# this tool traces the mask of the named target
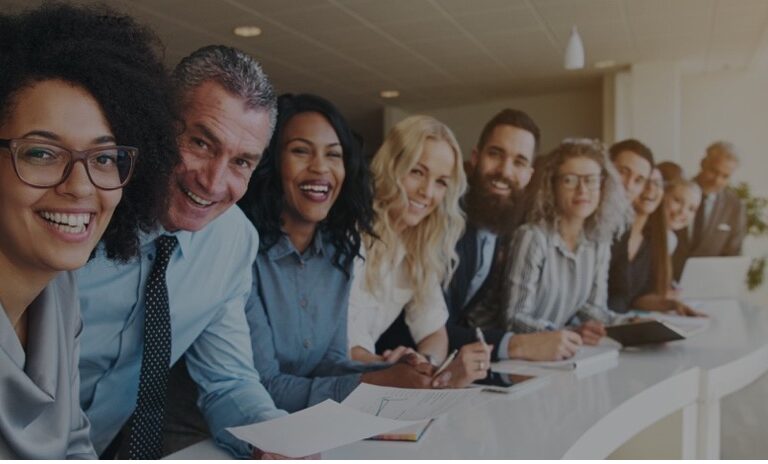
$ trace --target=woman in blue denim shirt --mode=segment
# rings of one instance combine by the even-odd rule
[[[343,117],[331,103],[316,95],[281,95],[278,106],[278,120],[273,137],[240,205],[259,231],[261,239],[260,251],[254,266],[254,286],[246,311],[251,330],[255,365],[277,406],[288,411],[296,411],[329,399],[341,401],[361,382],[402,387],[429,387],[431,382],[428,366],[404,363],[364,366],[349,360],[347,350],[347,307],[354,259],[359,253],[361,243],[360,232],[370,233],[373,216],[371,183],[368,168],[360,147]]]

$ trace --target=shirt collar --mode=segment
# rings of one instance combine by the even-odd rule
[[[290,254],[294,254],[298,257],[303,257],[294,246],[289,237],[286,233],[283,233],[277,242],[265,252],[271,261],[278,260]],[[314,256],[322,256],[326,254],[325,243],[322,236],[324,235],[321,230],[317,230],[310,245],[304,255],[307,258]]]
[[[564,241],[559,232],[552,227],[548,227],[547,231],[551,238],[555,247],[565,256],[572,259],[576,259],[576,257],[579,253],[581,249],[584,245],[586,238],[584,232],[582,231],[579,237],[575,250],[573,251],[570,250],[567,245]]]
[[[140,244],[141,248],[152,246],[154,248],[154,242],[160,235],[166,235],[175,236],[178,241],[178,248],[181,252],[181,256],[184,257],[190,250],[195,235],[203,231],[194,232],[182,230],[180,230],[173,232],[168,232],[162,225],[157,224],[153,230],[149,232],[142,232],[140,235]]]

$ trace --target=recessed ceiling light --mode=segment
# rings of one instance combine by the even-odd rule
[[[239,26],[234,28],[233,33],[238,36],[243,37],[255,37],[261,35],[262,31],[259,27],[253,26]]]
[[[399,97],[400,93],[396,90],[382,90],[380,93],[381,98],[390,99]]]
[[[599,61],[594,63],[594,67],[600,69],[610,68],[615,66],[617,64],[616,61],[612,60],[602,60],[604,61]]]

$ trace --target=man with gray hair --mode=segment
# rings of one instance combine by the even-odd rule
[[[699,174],[693,180],[701,187],[703,198],[692,225],[678,232],[678,243],[673,256],[674,279],[680,279],[686,258],[697,256],[735,256],[741,254],[742,243],[746,233],[746,211],[741,201],[734,192],[727,188],[730,178],[740,162],[733,144],[723,141],[719,141],[710,145],[706,150],[706,154],[701,161]]]
[[[140,258],[126,263],[111,262],[99,247],[93,260],[78,273],[84,327],[81,339],[81,404],[92,424],[91,433],[95,449],[104,457],[156,459],[163,455],[162,433],[170,367],[184,355],[189,375],[196,382],[200,395],[198,403],[217,442],[239,458],[251,455],[251,449],[225,431],[226,427],[267,420],[286,414],[276,408],[254,369],[249,331],[244,309],[253,282],[250,270],[258,250],[258,233],[234,204],[241,198],[271,136],[276,114],[276,98],[270,82],[254,59],[234,48],[210,45],[183,59],[174,72],[181,106],[181,133],[177,141],[181,162],[175,167],[167,191],[167,210],[158,225],[141,236]]]

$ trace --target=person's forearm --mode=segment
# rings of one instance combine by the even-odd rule
[[[425,337],[417,343],[418,351],[423,354],[428,355],[433,359],[440,361],[440,362],[446,358],[448,354],[448,339],[445,327],[442,328]]]
[[[667,311],[671,309],[670,300],[663,295],[653,294],[647,294],[636,298],[632,303],[632,307],[642,310],[649,311]]]
[[[355,346],[350,349],[350,358],[355,361],[366,363],[379,362],[381,361],[381,357],[375,354],[360,346]]]

